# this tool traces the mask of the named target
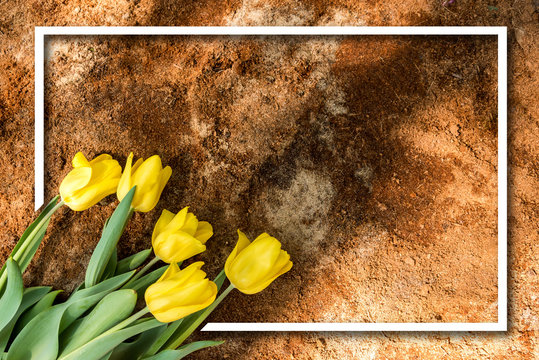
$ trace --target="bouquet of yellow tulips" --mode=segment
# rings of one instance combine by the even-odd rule
[[[133,154],[129,155],[123,173],[120,164],[109,155],[103,154],[88,162],[82,153],[77,153],[72,162],[73,168],[63,180],[59,188],[60,195],[54,198],[22,235],[0,272],[0,360],[116,360],[121,359],[176,360],[200,349],[221,344],[217,341],[201,341],[183,344],[189,336],[234,288],[246,294],[253,294],[261,291],[279,276],[290,270],[293,264],[278,240],[264,232],[252,242],[238,229],[239,240],[227,260],[223,271],[211,282],[202,269],[203,262],[195,262],[181,270],[181,262],[206,250],[205,244],[213,234],[213,229],[209,222],[201,221],[185,207],[177,213],[164,210],[156,224],[151,239],[152,247],[120,260],[117,256],[117,244],[133,212],[149,212],[155,207],[172,172],[170,167],[162,167],[161,159],[156,155],[144,160],[140,159],[133,164]],[[60,290],[51,291],[51,287],[43,286],[23,288],[22,274],[30,263],[46,232],[51,217],[63,204],[75,211],[86,210],[114,192],[121,202],[104,225],[101,236],[88,265],[83,283],[62,303],[55,300]],[[143,296],[146,304],[143,309],[136,310],[137,300]],[[169,264],[149,271],[159,261]],[[219,294],[227,277],[231,284]],[[155,257],[148,261],[153,249]]]

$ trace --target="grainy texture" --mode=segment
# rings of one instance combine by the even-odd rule
[[[478,322],[497,321],[496,221],[496,40],[486,37],[418,38],[414,37],[206,38],[54,37],[47,42],[46,87],[46,198],[50,198],[70,166],[70,158],[80,149],[90,156],[107,151],[123,162],[129,150],[144,158],[156,152],[175,170],[158,208],[149,214],[136,214],[121,242],[121,256],[148,246],[152,227],[162,208],[176,211],[188,204],[200,219],[212,221],[216,232],[202,256],[209,274],[216,274],[236,240],[235,229],[240,226],[251,238],[266,230],[280,239],[295,261],[294,269],[255,297],[234,293],[211,318],[216,321],[410,321]],[[451,5],[421,1],[356,3],[352,1],[313,2],[249,1],[175,3],[148,0],[89,3],[0,2],[0,131],[2,135],[0,210],[4,216],[4,230],[0,236],[0,260],[4,260],[32,216],[33,150],[33,25],[509,25],[510,71],[510,216],[509,239],[510,332],[501,334],[205,334],[197,336],[228,340],[222,347],[192,355],[192,359],[288,359],[421,358],[537,358],[537,234],[538,121],[537,88],[537,14],[534,2],[456,2]],[[52,230],[25,278],[26,284],[49,284],[71,291],[81,278],[99,234],[99,226],[116,206],[113,196],[80,214],[64,210],[55,217]]]

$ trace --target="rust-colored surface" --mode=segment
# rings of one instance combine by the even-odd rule
[[[188,204],[199,218],[213,223],[216,235],[208,242],[208,251],[198,257],[212,276],[218,272],[236,240],[235,230],[239,227],[252,238],[264,230],[279,238],[294,260],[294,268],[259,295],[249,296],[234,292],[212,316],[213,321],[444,322],[488,322],[497,320],[497,215],[496,39],[491,37],[328,37],[289,38],[161,37],[53,37],[47,42],[46,87],[46,199],[53,196],[62,177],[70,170],[70,158],[80,149],[90,156],[108,151],[123,163],[129,151],[145,157],[157,152],[174,171],[156,211],[135,215],[121,243],[121,255],[149,246],[152,227],[162,208],[177,211]],[[33,215],[33,25],[509,25],[509,133],[510,159],[509,277],[510,331],[497,334],[241,334],[203,334],[196,337],[228,340],[223,346],[190,356],[194,359],[215,359],[498,358],[531,359],[537,357],[537,179],[538,109],[537,100],[537,13],[532,2],[458,2],[446,7],[434,2],[324,2],[305,4],[297,2],[207,1],[180,4],[152,1],[55,4],[51,2],[0,3],[0,89],[1,175],[0,207],[4,225],[0,240],[0,260],[4,260]],[[25,277],[26,284],[49,284],[70,291],[81,279],[103,222],[117,204],[113,196],[89,210],[78,214],[64,209],[55,218],[52,230]]]

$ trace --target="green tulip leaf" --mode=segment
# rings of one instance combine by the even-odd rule
[[[14,259],[20,264],[21,272],[24,272],[30,263],[38,249],[44,237],[51,219],[47,219],[44,223],[39,229],[36,233],[34,237],[27,239],[29,245],[25,249],[21,248],[19,252],[15,254]]]
[[[60,332],[60,343],[59,352],[62,352],[66,345],[72,338],[75,333],[80,331],[80,328],[85,319],[85,317],[81,317],[73,321],[65,330]]]
[[[87,360],[99,360],[105,356],[117,346],[129,338],[148,330],[161,326],[162,323],[154,319],[150,319],[136,324],[127,328],[111,332],[106,332],[79,348],[66,355],[59,357],[58,360],[78,360],[82,359]]]
[[[131,270],[131,272],[119,275],[101,282],[91,287],[84,288],[79,290],[71,295],[68,301],[76,301],[83,298],[107,291],[110,292],[116,289],[121,286],[131,278],[135,272]]]
[[[89,288],[81,290],[74,294],[64,303],[53,306],[47,310],[39,314],[30,321],[15,338],[8,352],[7,360],[53,360],[57,358],[59,347],[59,333],[73,323],[73,322],[105,296],[119,287],[123,284],[132,276],[134,272],[130,272],[107,280]]]
[[[122,343],[116,347],[113,351],[111,355],[110,360],[126,360],[124,359],[136,360],[140,359],[152,345],[160,336],[167,328],[167,324],[162,324],[161,326],[148,330],[140,334],[134,341],[130,342],[126,342]]]
[[[71,327],[67,329],[62,335],[62,341],[61,348],[63,349],[60,356],[67,354],[82,346],[88,342],[127,318],[131,314],[135,307],[137,298],[135,290],[119,290],[106,295],[84,319],[74,327],[73,331],[70,331]]]
[[[22,301],[24,289],[21,271],[16,261],[10,257],[7,261],[7,280],[8,278],[6,289],[3,295],[0,299],[0,331],[4,329],[16,314]]]
[[[176,343],[178,338],[183,337],[185,338],[189,335],[186,335],[195,325],[199,320],[204,315],[206,308],[193,313],[182,319],[177,321],[183,320],[181,322],[174,332],[165,343],[164,348],[175,349],[179,344]]]
[[[112,351],[110,352],[106,355],[99,360],[108,360],[110,359],[113,352]]]
[[[21,236],[16,245],[11,252],[10,256],[15,258],[15,254],[17,254],[22,245],[26,242],[27,238],[30,236],[37,226],[37,225],[41,223],[44,218],[48,215],[50,216],[49,212],[54,208],[59,197],[58,195],[51,200],[36,219],[35,221],[31,223]],[[5,271],[6,265],[4,264],[0,270],[0,275],[4,276],[2,275]],[[0,286],[0,292],[2,289]]]
[[[14,330],[16,334],[20,333],[25,326],[36,316],[40,313],[50,308],[54,301],[57,296],[63,290],[57,290],[47,294],[42,298],[31,308],[20,317],[15,326]]]
[[[133,270],[141,266],[151,253],[153,249],[149,248],[151,249],[146,249],[139,252],[119,261],[116,268],[116,274],[121,274],[131,270]]]
[[[61,320],[67,308],[65,303],[60,305],[54,306],[39,314],[32,320],[28,324],[17,336],[10,347],[6,360],[52,360],[56,359],[58,351],[58,334]]]
[[[155,355],[148,357],[142,358],[145,360],[179,360],[192,353],[199,350],[210,347],[221,345],[225,341],[198,341],[183,346],[176,350],[165,350]]]
[[[102,235],[93,253],[88,266],[85,277],[85,287],[88,288],[98,283],[101,278],[122,234],[129,219],[132,213],[131,204],[135,191],[135,187],[133,187],[120,203],[113,213],[103,229]]]
[[[8,343],[10,336],[15,325],[17,321],[23,312],[36,303],[48,293],[51,289],[51,287],[32,287],[24,290],[22,301],[15,315],[5,327],[0,332],[0,352],[4,351]]]
[[[84,289],[84,282],[80,284],[73,290],[73,293],[72,291],[71,296],[77,292],[83,289]]]
[[[63,318],[60,328],[60,332],[64,331],[71,324],[84,313],[109,293],[117,289],[130,279],[129,278],[134,274],[134,271],[128,273],[116,276],[99,283],[91,287],[80,290],[75,293],[65,302],[70,305]]]
[[[226,278],[227,278],[224,270],[222,270],[216,277],[213,281],[217,286],[218,291],[220,290]]]
[[[161,277],[168,267],[168,265],[159,268],[134,281],[125,288],[136,290],[139,298],[143,298],[146,290],[149,286],[157,281]]]
[[[77,301],[73,303],[69,303],[69,307],[66,311],[63,318],[60,326],[59,331],[61,333],[68,328],[68,327],[88,310],[96,304],[105,296],[110,292],[108,291],[100,293],[86,297]]]
[[[184,319],[180,319],[168,324],[167,328],[151,346],[148,351],[146,351],[145,355],[149,356],[157,353],[170,338],[177,330],[181,324]]]
[[[20,248],[17,253],[14,254],[13,259],[17,262],[21,272],[21,274],[24,272],[33,258],[37,250],[43,239],[48,227],[50,221],[48,218],[43,224],[35,229],[36,231],[33,236],[26,239],[25,241],[28,242],[25,246]],[[3,284],[4,277],[7,276],[5,272],[0,279],[0,284]]]
[[[12,255],[15,254],[24,242],[36,227],[47,215],[55,206],[60,195],[57,195],[49,202],[40,214],[32,224],[24,231],[22,235],[12,252]]]
[[[117,254],[117,248],[114,248],[112,255],[109,260],[109,261],[101,278],[100,281],[103,281],[115,275],[115,273],[118,261]]]
[[[44,235],[49,223],[48,220],[52,215],[63,203],[56,204],[58,196],[54,197],[36,219],[24,232],[12,251],[10,256],[17,261],[21,270],[21,273],[23,273],[34,255]],[[6,264],[4,264],[0,270],[0,295],[5,287],[6,275]],[[24,252],[25,259],[22,258]],[[28,248],[31,248],[29,252]]]

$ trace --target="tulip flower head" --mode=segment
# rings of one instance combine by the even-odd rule
[[[186,207],[176,214],[164,209],[162,214],[156,224],[152,236],[152,244],[155,254],[162,260],[167,263],[176,263],[187,259],[206,250],[205,242],[213,235],[213,227],[207,222],[198,220],[194,214],[188,211],[188,207]]]
[[[176,263],[171,264],[166,271],[157,282],[148,287],[145,293],[145,300],[149,310],[157,320],[165,323],[175,321],[183,318],[212,304],[216,297],[218,289],[215,283],[206,278],[206,273],[200,269],[204,262],[195,262],[181,271]]]
[[[121,201],[127,194],[132,187],[137,185],[131,207],[136,211],[147,212],[153,209],[156,205],[166,184],[170,178],[172,170],[169,166],[162,168],[161,158],[157,155],[152,156],[144,161],[142,158],[137,160],[132,166],[133,153],[131,153],[127,160],[125,168],[118,185],[117,192],[118,199]]]
[[[260,292],[279,276],[290,270],[293,265],[287,252],[281,249],[281,243],[276,239],[265,233],[261,234],[251,243],[245,235],[238,229],[239,238],[237,244],[225,263],[225,273],[232,284],[240,291],[246,294],[252,294]]]
[[[89,162],[82,153],[78,152],[74,157],[72,161],[73,169],[66,176],[61,183],[59,189],[61,197],[65,204],[73,210],[78,211],[85,210],[99,202],[105,197],[115,192],[120,180],[121,172],[121,165],[108,154],[101,154]]]

